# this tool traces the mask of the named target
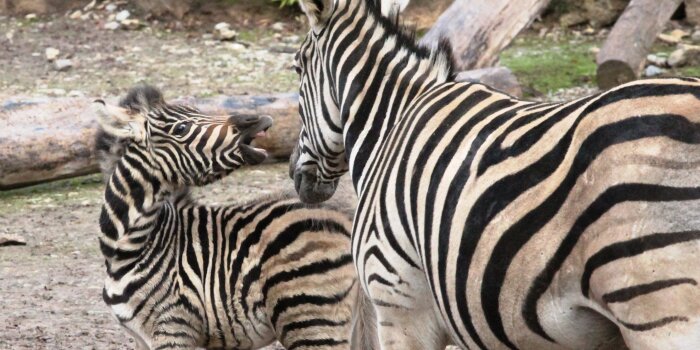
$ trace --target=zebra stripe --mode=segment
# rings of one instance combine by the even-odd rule
[[[439,349],[452,342],[464,348],[555,349],[614,348],[655,349],[700,347],[700,304],[698,300],[700,229],[700,80],[689,78],[638,81],[595,95],[563,103],[537,103],[520,100],[476,83],[454,83],[449,48],[442,43],[431,50],[420,47],[398,26],[396,16],[383,17],[374,0],[325,0],[322,13],[305,12],[313,25],[296,58],[300,81],[301,138],[290,168],[301,200],[318,203],[331,197],[338,177],[349,171],[360,200],[353,226],[352,254],[363,288],[375,306],[382,349]]]

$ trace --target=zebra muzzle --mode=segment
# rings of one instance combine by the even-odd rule
[[[241,116],[232,116],[229,121],[238,129],[241,135],[238,146],[240,147],[242,157],[244,162],[249,165],[256,165],[262,163],[268,156],[266,150],[252,146],[251,144],[255,139],[257,137],[266,137],[266,132],[272,125],[272,118],[269,116],[258,116],[245,115]]]
[[[301,201],[308,204],[315,204],[323,202],[331,198],[335,192],[338,184],[338,180],[326,182],[327,181],[319,181],[316,174],[315,169],[304,169],[295,171],[294,176],[295,189],[298,194]]]

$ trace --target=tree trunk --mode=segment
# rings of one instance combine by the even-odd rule
[[[678,7],[683,0],[632,0],[611,31],[597,58],[598,67],[597,72],[597,84],[602,89],[607,89],[637,79],[644,66],[645,59],[655,40]]]
[[[687,20],[690,24],[697,26],[700,25],[700,0],[685,0],[685,4]]]
[[[546,8],[551,0],[455,0],[453,4],[441,15],[432,29],[421,39],[421,43],[427,45],[434,45],[443,37],[449,39],[454,52],[458,70],[467,70],[495,66],[501,51],[510,44],[514,37],[523,29],[529,26],[534,19]]]

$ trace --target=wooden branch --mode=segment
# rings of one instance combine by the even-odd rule
[[[549,4],[550,0],[455,0],[453,4],[441,15],[432,29],[421,39],[421,43],[427,45],[434,45],[443,37],[449,39],[454,52],[458,70],[468,70],[495,66],[500,53],[520,31],[529,26],[532,22]]]
[[[683,0],[632,0],[611,31],[597,58],[598,67],[597,72],[597,84],[602,89],[607,89],[637,79],[644,66],[645,59],[655,40]]]

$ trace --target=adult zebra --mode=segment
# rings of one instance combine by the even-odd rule
[[[107,276],[103,296],[118,320],[136,339],[140,348],[161,349],[187,348],[252,349],[267,345],[276,338],[288,349],[349,349],[353,309],[359,291],[350,254],[350,221],[347,215],[327,207],[305,205],[287,195],[222,206],[204,206],[189,198],[189,188],[214,182],[242,165],[260,163],[266,156],[265,151],[249,146],[254,137],[271,125],[271,118],[248,115],[211,117],[185,106],[165,104],[158,90],[146,86],[133,89],[121,103],[121,107],[100,104],[101,126],[97,146],[106,180],[105,201],[100,219],[100,246],[106,260]]]
[[[289,168],[302,201],[319,202],[332,197],[338,177],[349,171],[360,200],[353,227],[353,257],[362,285],[375,307],[382,349],[439,349],[451,342],[469,349],[700,349],[700,172],[700,81],[691,78],[638,81],[598,95],[566,103],[536,103],[519,100],[479,84],[453,82],[449,47],[443,43],[432,49],[420,47],[398,27],[398,20],[384,18],[373,0],[300,0],[312,27],[296,58],[300,78],[300,112],[303,124],[297,153]]]

